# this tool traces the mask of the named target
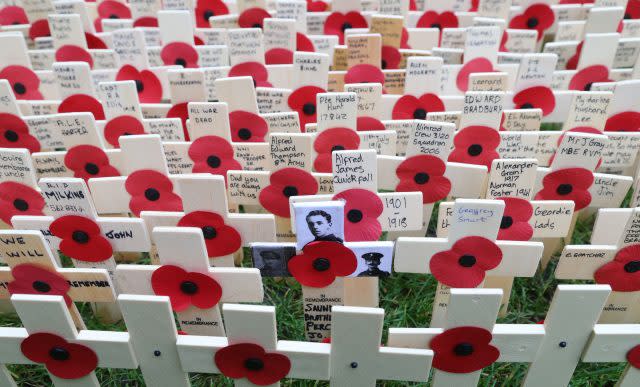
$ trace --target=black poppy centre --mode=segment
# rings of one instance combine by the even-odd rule
[[[534,105],[528,102],[523,104],[520,107],[520,109],[533,109],[534,107]]]
[[[353,28],[352,24],[351,24],[347,22],[346,22],[342,24],[341,29],[343,33],[346,29],[350,29]]]
[[[111,14],[109,17],[109,19],[119,19],[119,16],[115,14]]]
[[[205,11],[203,15],[205,21],[209,21],[210,18],[216,15],[215,14],[212,10],[205,10]]]
[[[210,240],[210,239],[214,239],[217,235],[217,233],[216,229],[212,226],[204,226],[206,227],[202,227],[202,230],[204,238]]]
[[[558,195],[566,195],[570,194],[573,190],[573,188],[571,184],[561,184],[557,187],[556,191]]]
[[[420,173],[416,173],[414,177],[414,181],[416,184],[423,185],[429,182],[430,177],[427,173],[423,172],[418,172]]]
[[[47,283],[43,281],[35,280],[32,284],[33,289],[41,293],[47,293],[51,290],[51,286]]]
[[[63,361],[67,360],[71,357],[70,356],[69,352],[65,349],[61,347],[53,347],[49,352],[50,357],[55,360],[59,361]]]
[[[532,17],[527,20],[527,27],[531,29],[535,28],[539,25],[539,21],[538,18]]]
[[[386,69],[387,68],[387,64],[386,60],[382,59],[384,60],[381,60],[381,67],[382,69]]]
[[[19,198],[14,200],[13,205],[18,211],[27,211],[29,208],[29,204],[24,200]]]
[[[296,187],[292,186],[285,186],[283,190],[283,195],[288,198],[289,197],[298,195],[298,190]]]
[[[214,155],[211,155],[207,157],[207,165],[212,168],[216,168],[220,167],[221,163],[221,159],[218,157]]]
[[[510,216],[503,216],[500,226],[501,229],[506,229],[510,228],[513,224],[513,218]]]
[[[4,134],[5,139],[10,142],[17,142],[19,139],[18,133],[12,130],[6,130]]]
[[[315,114],[316,112],[316,105],[312,103],[308,102],[310,103],[305,103],[302,108],[303,113],[306,115],[311,116]]]
[[[469,155],[473,157],[477,156],[481,154],[483,150],[482,146],[479,144],[474,144],[470,146],[469,146],[467,151]]]
[[[324,271],[328,270],[330,267],[330,261],[326,258],[317,258],[313,261],[312,265],[314,269],[321,272]]]
[[[238,137],[243,140],[249,140],[252,136],[251,130],[247,128],[241,128],[238,132]]]
[[[473,345],[469,343],[464,342],[456,345],[453,350],[454,354],[458,356],[468,356],[472,354],[474,352]]]
[[[336,145],[334,146],[333,146],[331,150],[332,152],[334,151],[338,151],[345,150],[345,147],[341,145]]]
[[[590,82],[585,85],[583,90],[586,91],[590,91],[592,86],[593,82]]]
[[[186,67],[187,63],[185,59],[183,58],[176,58],[174,62],[174,64],[179,65],[183,67]]]
[[[245,360],[244,365],[248,370],[254,371],[258,371],[263,369],[264,367],[264,363],[261,359],[257,358],[249,358]]]
[[[184,293],[190,295],[196,294],[198,291],[198,285],[191,281],[183,281],[180,285],[180,290]]]
[[[136,88],[137,92],[139,93],[144,91],[144,83],[140,80],[135,80]]]
[[[259,23],[255,23],[251,26],[254,28],[262,28],[262,25]]]
[[[97,175],[99,172],[99,168],[96,164],[92,163],[86,163],[84,169],[88,174],[93,175]]]
[[[147,200],[152,201],[157,201],[160,197],[160,193],[157,189],[153,188],[149,188],[144,191],[144,195]]]
[[[476,260],[475,256],[466,254],[461,256],[458,261],[459,265],[463,267],[471,267],[476,264]]]
[[[75,230],[72,234],[72,240],[73,240],[78,243],[83,244],[84,244],[88,243],[90,238],[88,234],[84,231],[80,230]]]
[[[432,28],[436,28],[440,30],[442,29],[442,25],[439,23],[432,23],[430,27]]]
[[[416,119],[424,120],[427,116],[427,110],[423,108],[418,108],[414,110],[413,117]]]
[[[352,223],[357,223],[361,221],[363,217],[363,214],[361,210],[355,209],[353,209],[348,211],[347,215],[347,219]]]
[[[24,84],[22,83],[18,82],[14,84],[13,87],[14,92],[20,95],[25,94],[27,90]]]
[[[630,273],[635,273],[639,271],[640,271],[640,260],[635,260],[637,261],[631,261],[625,264],[624,267],[625,272]]]

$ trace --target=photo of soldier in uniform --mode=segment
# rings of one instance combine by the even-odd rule
[[[358,264],[356,269],[350,277],[372,277],[387,278],[391,276],[392,272],[393,250],[393,242],[381,241],[376,242],[348,242],[344,245],[351,249],[357,258]]]
[[[295,227],[298,250],[302,250],[307,243],[314,242],[331,242],[344,243],[344,202],[338,201],[331,201],[329,202],[299,202],[293,204],[295,215]]]
[[[389,272],[381,270],[379,267],[384,256],[382,253],[376,252],[370,252],[362,255],[361,257],[365,262],[368,268],[364,271],[360,272],[357,276],[359,277],[372,276],[376,276],[384,278],[388,277],[390,274]]]
[[[252,244],[251,246],[252,258],[254,267],[259,269],[263,277],[285,277],[290,276],[288,269],[288,262],[296,253],[295,244],[286,245],[278,244]]]
[[[335,235],[335,231],[333,228],[332,216],[324,210],[313,210],[307,214],[306,218],[307,226],[314,237],[314,241],[330,241],[343,243],[343,239]]]

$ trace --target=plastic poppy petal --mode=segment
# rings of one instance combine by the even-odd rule
[[[49,352],[51,348],[64,346],[67,342],[65,339],[54,334],[41,332],[31,334],[24,339],[21,344],[21,351],[25,357],[34,362],[39,363],[44,363],[50,359]]]
[[[146,17],[142,17],[135,20],[133,24],[133,27],[158,27],[159,25],[157,18],[148,16]]]
[[[297,89],[290,95],[287,101],[289,107],[298,113],[300,123],[301,131],[304,132],[307,123],[315,123],[317,118],[316,111],[316,94],[327,92],[323,89],[315,86],[305,86]],[[304,108],[306,104],[308,108]]]
[[[58,107],[58,112],[61,113],[84,112],[92,113],[96,120],[104,120],[105,116],[102,104],[96,99],[89,95],[83,94],[74,94],[64,99]]]
[[[255,7],[247,9],[241,13],[238,19],[238,25],[242,28],[263,28],[264,18],[272,18],[269,12],[262,8]]]
[[[26,12],[22,7],[9,5],[4,7],[0,11],[0,25],[5,26],[12,25],[29,24],[28,18]]]
[[[267,81],[268,79],[268,71],[264,65],[258,62],[243,62],[235,65],[229,70],[228,77],[251,76],[254,80],[254,82]]]
[[[124,115],[112,119],[107,122],[104,128],[104,136],[107,142],[115,148],[120,148],[119,139],[121,136],[145,134],[144,126],[138,119],[132,116]]]
[[[307,52],[315,52],[315,47],[313,43],[305,34],[298,32],[296,34],[296,51]]]
[[[186,280],[196,284],[198,291],[191,296],[191,304],[200,309],[208,309],[217,305],[221,299],[222,293],[222,288],[219,283],[207,275],[196,272],[191,272],[186,275]]]
[[[190,306],[190,298],[180,290],[180,286],[187,276],[187,272],[183,269],[177,266],[171,265],[162,265],[153,272],[151,279],[151,283],[154,294],[162,296],[169,296],[173,311],[182,311],[186,309]]]
[[[349,68],[344,78],[345,84],[362,83],[378,83],[384,85],[385,80],[384,73],[377,67],[373,65],[367,64],[359,64]]]
[[[521,221],[515,221],[510,227],[506,228],[501,228],[498,233],[497,240],[521,241],[528,241],[532,239],[533,233],[533,229],[531,225],[527,222]]]
[[[293,64],[293,51],[283,48],[274,48],[269,50],[265,54],[265,61],[267,65],[284,64]]]
[[[627,352],[626,357],[626,358],[630,365],[637,369],[640,369],[640,345],[637,345]]]
[[[11,65],[4,68],[0,72],[0,79],[8,79],[17,100],[43,100],[43,95],[39,92],[40,80],[38,76],[31,69],[27,67],[16,65]]]
[[[619,250],[614,258],[615,261],[623,263],[629,263],[627,262],[638,260],[640,256],[640,244],[633,244],[623,248]]]
[[[409,95],[404,95],[395,102],[392,112],[392,120],[412,119],[416,119],[415,112],[420,106],[419,100],[415,96]],[[427,112],[425,110],[425,118]]]
[[[357,131],[374,131],[385,130],[386,128],[382,122],[376,118],[372,117],[360,116],[362,117],[357,117]]]
[[[125,188],[129,194],[133,196],[136,195],[144,194],[147,188],[154,188],[160,191],[173,191],[173,184],[169,178],[160,172],[153,170],[139,170],[130,174],[127,179],[125,184]]]
[[[104,41],[95,35],[90,33],[85,32],[85,38],[87,43],[88,49],[107,49],[108,47]]]
[[[465,64],[460,70],[457,76],[456,81],[457,88],[461,91],[466,92],[468,89],[469,78],[471,74],[475,73],[494,72],[493,65],[488,59],[481,57],[472,60]]]
[[[331,270],[328,270],[320,272],[313,268],[313,259],[304,255],[296,255],[288,261],[288,269],[291,274],[301,285],[310,287],[321,288],[331,285],[335,280],[336,277]]]
[[[11,218],[16,215],[34,215],[39,216],[44,215],[43,210],[45,202],[40,193],[31,187],[20,183],[8,181],[0,184],[0,219],[7,224],[11,225]]]
[[[199,56],[198,53],[193,46],[183,42],[174,42],[168,44],[162,48],[160,55],[162,60],[165,65],[180,65],[186,68],[197,68]]]
[[[314,257],[323,257],[329,259],[331,262],[331,269],[336,276],[346,276],[352,274],[355,270],[357,266],[357,260],[355,255],[352,250],[346,247],[342,243],[334,242],[310,242],[303,248],[303,252]]]
[[[357,149],[360,143],[360,138],[357,133],[353,130],[345,128],[332,128],[319,133],[314,142],[314,149],[319,153],[331,153],[334,149],[339,150],[353,150]]]
[[[86,376],[96,369],[98,362],[98,358],[94,351],[84,345],[68,343],[63,347],[69,354],[69,359],[65,361],[58,361],[51,359],[44,363],[48,371],[55,376],[64,379],[77,379]]]
[[[513,98],[513,102],[518,109],[527,108],[537,108],[542,109],[543,116],[549,115],[555,108],[555,96],[553,92],[550,88],[543,86],[537,86],[528,88],[517,93]]]
[[[249,371],[244,364],[248,358],[253,358],[262,359],[265,353],[264,349],[260,346],[256,344],[246,343],[241,343],[227,346],[218,350],[214,356],[214,363],[221,373],[227,377],[237,379],[246,377]]]
[[[45,19],[39,19],[32,23],[29,29],[29,38],[34,40],[39,37],[47,37],[51,35],[48,21],[45,17]]]
[[[606,66],[600,65],[593,65],[580,70],[575,74],[574,74],[569,83],[569,90],[590,90],[591,83],[602,82],[609,82],[609,70]]]
[[[625,271],[625,265],[614,260],[603,265],[594,273],[594,279],[597,284],[606,284],[610,285],[613,291],[624,292],[632,292],[640,290],[640,277],[639,272],[629,273]]]
[[[73,45],[64,45],[56,50],[55,55],[55,60],[58,62],[63,62],[78,61],[85,62],[89,64],[90,68],[93,68],[93,60],[89,52],[81,47]]]
[[[493,269],[499,265],[502,259],[502,251],[494,242],[486,238],[478,236],[469,236],[460,239],[454,243],[451,249],[461,255],[467,255],[467,254],[475,256],[477,261],[476,265],[485,270],[489,270]]]
[[[264,138],[268,131],[268,124],[261,116],[247,111],[241,111],[237,110],[229,113],[229,117],[232,141],[235,142],[264,142]]]
[[[111,244],[103,237],[99,235],[93,236],[92,237],[90,244],[81,244],[71,240],[65,239],[60,242],[59,248],[63,253],[71,258],[88,262],[100,262],[110,258],[113,252]]]
[[[468,373],[477,371],[495,362],[500,357],[500,351],[495,347],[489,344],[492,338],[491,332],[479,327],[464,326],[448,329],[431,339],[429,346],[434,352],[433,367],[442,371],[454,373]],[[458,345],[463,343],[471,346],[472,350],[472,354],[458,355],[454,352]]]
[[[640,131],[640,112],[630,111],[618,113],[608,118],[605,127],[604,131],[621,132],[636,132]]]
[[[401,61],[402,57],[399,51],[396,47],[386,45],[382,47],[381,52],[382,59],[381,64],[382,69],[398,69]]]
[[[249,372],[247,375],[247,379],[252,383],[259,386],[268,386],[274,384],[287,376],[291,368],[291,361],[284,355],[276,353],[266,353],[263,357],[265,367],[256,372]]]

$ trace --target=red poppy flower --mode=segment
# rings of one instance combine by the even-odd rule
[[[235,65],[230,69],[228,75],[229,77],[244,76],[251,76],[254,82],[254,86],[259,87],[272,87],[272,84],[268,82],[268,72],[265,66],[258,62],[243,62]]]
[[[262,8],[257,7],[253,7],[245,10],[239,16],[238,21],[238,25],[242,28],[263,28],[264,19],[272,17],[269,12]]]
[[[202,230],[209,257],[220,257],[235,253],[242,247],[241,235],[232,227],[225,224],[223,217],[215,213],[207,211],[196,211],[185,215],[180,219],[177,225],[180,227],[197,227]]]
[[[572,200],[575,204],[575,212],[588,206],[591,201],[591,195],[588,190],[595,180],[592,172],[583,168],[565,168],[547,174],[542,180],[543,189],[539,191],[535,197],[535,200]]]
[[[259,201],[262,206],[274,215],[281,217],[290,218],[289,197],[293,196],[314,195],[318,193],[318,181],[308,172],[298,168],[285,168],[270,174],[270,185],[261,190],[259,197]]]
[[[402,57],[399,51],[396,47],[386,45],[382,46],[381,53],[381,69],[398,69],[401,61]]]
[[[165,65],[179,65],[185,68],[197,68],[199,56],[198,53],[193,46],[183,42],[174,42],[168,44],[162,48],[160,55],[162,60]]]
[[[379,120],[377,118],[365,116],[360,116],[362,117],[357,117],[357,131],[377,131],[386,129],[385,125]]]
[[[36,363],[44,364],[47,370],[53,375],[59,378],[66,379],[77,379],[88,375],[95,370],[98,364],[98,358],[95,352],[90,348],[81,344],[69,343],[66,339],[54,334],[42,332],[31,334],[21,342],[21,353],[30,360]]]
[[[478,11],[479,3],[480,0],[471,0],[471,5],[468,11],[471,12],[476,12]]]
[[[63,253],[71,258],[83,261],[92,262],[100,262],[108,259],[112,256],[113,252],[112,246],[106,238],[102,236],[101,230],[97,223],[87,217],[74,215],[67,215],[56,219],[50,224],[50,230],[53,235],[61,239],[59,250]]]
[[[241,164],[234,159],[234,151],[231,145],[226,139],[216,136],[204,136],[193,141],[188,150],[189,157],[194,161],[194,165],[192,169],[192,173],[210,173],[214,175],[223,175],[226,180],[227,171],[232,170],[242,170]]]
[[[316,138],[314,142],[314,149],[317,154],[317,156],[314,162],[314,169],[318,172],[324,172],[328,173],[332,172],[332,152],[335,150],[357,150],[360,144],[360,138],[357,133],[353,130],[345,128],[331,128],[320,133]]]
[[[173,310],[177,312],[184,311],[192,305],[200,309],[208,309],[217,305],[221,298],[223,289],[219,283],[208,275],[197,272],[188,272],[178,266],[170,265],[163,265],[154,271],[151,278],[152,289],[156,295],[169,297]]]
[[[400,48],[407,49],[411,49],[411,47],[408,43],[409,39],[409,35],[408,31],[404,26],[402,29],[401,39]]]
[[[448,161],[459,162],[469,164],[484,165],[490,168],[493,160],[500,157],[496,150],[500,143],[501,139],[498,131],[486,126],[470,126],[458,132],[454,138],[454,149],[449,156]]]
[[[101,32],[102,30],[102,19],[131,19],[131,12],[128,6],[124,3],[118,1],[112,0],[104,0],[97,6],[98,17],[95,21],[94,24],[96,31]]]
[[[335,35],[339,37],[339,43],[344,45],[344,32],[346,29],[357,28],[367,28],[368,26],[367,22],[363,15],[356,11],[352,11],[345,14],[338,12],[332,12],[325,21],[324,30],[324,35]]]
[[[219,0],[198,0],[195,9],[196,25],[200,28],[210,28],[211,26],[209,20],[211,17],[229,14],[229,9],[223,1]]]
[[[107,142],[115,148],[120,148],[119,139],[122,136],[145,134],[144,126],[138,119],[132,116],[124,115],[112,119],[107,122],[104,128],[104,136]]]
[[[513,96],[513,103],[517,109],[533,109],[537,108],[542,109],[543,116],[549,115],[555,109],[555,97],[553,91],[549,88],[545,86],[535,86],[522,90]]]
[[[160,81],[152,71],[148,70],[143,70],[139,71],[133,66],[129,65],[125,65],[121,67],[116,76],[116,80],[119,81],[131,80],[135,81],[138,96],[141,103],[157,103],[161,102],[162,96],[162,86]]]
[[[295,90],[288,98],[288,106],[294,111],[298,112],[298,115],[300,123],[301,131],[305,133],[305,127],[307,123],[315,123],[317,119],[316,112],[316,104],[317,100],[316,95],[319,93],[324,93],[327,91],[317,86],[304,86]]]
[[[609,70],[606,66],[600,65],[593,65],[580,70],[575,74],[573,76],[569,84],[569,90],[579,90],[590,91],[592,83],[601,82],[612,82],[609,78]]]
[[[560,0],[559,3],[560,4],[593,4],[595,0]]]
[[[315,47],[313,43],[305,34],[298,32],[296,34],[296,51],[309,52],[315,52]]]
[[[29,133],[28,125],[18,116],[8,113],[0,113],[0,147],[5,148],[27,148],[31,153],[40,151],[41,147],[39,141]]]
[[[494,346],[490,345],[492,338],[491,332],[483,328],[470,326],[465,326],[448,329],[434,337],[430,342],[430,347],[434,352],[434,356],[432,366],[439,370],[452,373],[469,373],[480,370],[490,365],[496,361],[500,355],[499,349]]]
[[[195,35],[194,36],[194,45],[197,46],[201,46],[205,45],[204,40],[199,37]]]
[[[337,242],[319,241],[313,241],[304,246],[302,254],[295,256],[289,260],[288,265],[289,272],[304,286],[320,288],[328,286],[334,282],[336,277],[342,277],[347,276],[353,273],[357,266],[357,262],[355,254],[341,243]]]
[[[383,211],[383,205],[378,195],[370,191],[363,189],[350,189],[333,196],[333,200],[345,200],[344,212],[345,218],[345,241],[375,241],[379,239],[382,233],[382,228],[378,220]]]
[[[631,366],[637,369],[640,369],[640,345],[637,345],[628,351],[626,356],[627,360]]]
[[[230,378],[237,379],[241,379],[245,378],[252,384],[260,386],[265,386],[275,384],[286,376],[289,372],[291,368],[291,361],[284,355],[277,353],[267,353],[260,345],[249,343],[240,343],[227,346],[217,351],[214,357],[215,364],[222,374]]]
[[[64,99],[58,107],[58,113],[85,112],[92,113],[96,120],[104,120],[105,118],[104,111],[101,102],[89,95],[83,94],[74,94]]]
[[[66,167],[74,172],[74,177],[84,179],[86,182],[89,178],[100,177],[105,177],[120,176],[119,171],[111,165],[108,157],[104,151],[100,148],[92,145],[77,145],[68,150],[64,158],[64,163]]]
[[[264,138],[267,134],[268,130],[268,124],[263,118],[256,114],[250,112],[237,110],[229,113],[230,126],[232,139],[233,142],[264,142]]]
[[[88,48],[91,49],[107,49],[108,47],[104,41],[95,35],[90,33],[85,32],[85,39],[87,43]]]
[[[10,181],[0,182],[0,219],[6,224],[11,225],[11,217],[18,215],[23,215],[44,216],[43,210],[45,202],[40,193],[31,187],[20,183]]]
[[[411,95],[406,95],[397,100],[392,111],[392,117],[394,120],[407,119],[416,119],[425,120],[428,112],[442,112],[446,110],[443,101],[435,94],[427,93],[417,98]]]
[[[349,69],[345,75],[344,80],[345,84],[362,83],[378,83],[384,85],[385,80],[384,73],[377,67],[373,65],[367,64],[359,64],[349,68]]]
[[[569,58],[565,66],[566,70],[573,70],[577,68],[577,66],[581,53],[582,48],[583,46],[583,42],[580,42],[576,48],[576,51],[573,56]]]
[[[307,0],[307,11],[310,12],[323,12],[328,11],[329,5],[328,7],[328,3],[321,1]]]
[[[605,127],[604,131],[623,132],[635,132],[640,131],[640,112],[627,111],[625,112],[618,113],[608,118]]]
[[[56,50],[55,55],[55,62],[75,62],[77,61],[89,63],[90,68],[93,68],[93,60],[89,52],[81,47],[73,45],[64,45]]]
[[[468,90],[468,85],[470,74],[475,73],[494,72],[493,65],[489,60],[483,57],[479,57],[474,59],[463,65],[458,74],[456,80],[456,84],[459,90],[465,92]]]
[[[9,283],[7,288],[10,294],[24,294],[47,295],[53,295],[62,296],[68,306],[73,302],[67,294],[70,288],[69,282],[63,277],[57,273],[35,264],[26,263],[12,267],[11,272],[14,280]]]
[[[533,227],[528,223],[533,214],[533,207],[529,201],[521,198],[513,197],[497,198],[505,202],[505,207],[498,234],[497,240],[522,241],[529,241],[533,234]]]
[[[140,18],[136,19],[133,24],[134,28],[137,27],[158,27],[159,25],[158,21],[156,17],[145,16]]]
[[[599,284],[606,284],[610,285],[613,291],[626,292],[632,292],[640,290],[640,244],[633,244],[623,248],[617,252],[613,260],[601,266],[594,274],[595,281]]]
[[[394,191],[401,192],[422,192],[422,196],[423,204],[433,203],[443,199],[448,195],[451,189],[451,183],[449,179],[444,176],[446,169],[446,165],[442,160],[435,156],[431,155],[418,155],[407,158],[397,166],[396,175],[400,181]]]
[[[34,21],[31,25],[29,29],[29,35],[30,39],[34,40],[39,37],[47,37],[51,35],[48,20],[45,18]]]
[[[438,281],[450,287],[461,288],[472,288],[481,284],[485,277],[485,272],[498,266],[502,259],[502,251],[494,242],[486,238],[478,236],[469,236],[457,240],[449,250],[438,252],[431,258],[429,266],[431,272]]]
[[[624,19],[640,19],[640,0],[630,0],[627,2],[626,11],[625,9]]]
[[[543,38],[545,31],[553,25],[555,20],[555,14],[549,5],[544,3],[535,3],[528,7],[523,13],[512,18],[509,24],[509,28],[513,29],[530,30],[536,30],[538,33],[537,40],[539,41]]]
[[[181,199],[177,194],[173,193],[173,184],[169,178],[162,173],[152,170],[140,170],[134,172],[126,178],[125,188],[131,197],[129,204],[130,209],[133,214],[139,217],[140,211],[166,211],[175,212],[182,211],[182,203]]]
[[[28,18],[23,8],[18,6],[5,6],[0,11],[0,25],[5,26],[16,25],[29,24]]]
[[[506,44],[508,41],[508,34],[505,30],[502,35],[500,44],[499,49],[500,52],[507,52],[509,51],[507,47],[506,48]]]
[[[283,48],[274,48],[269,50],[265,54],[265,62],[267,65],[282,64],[293,64],[293,51]]]
[[[445,28],[456,28],[459,26],[459,22],[454,12],[447,11],[440,13],[433,11],[427,11],[422,14],[417,23],[415,27],[422,28],[437,28],[441,31]]]

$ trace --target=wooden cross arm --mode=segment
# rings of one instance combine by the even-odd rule
[[[540,346],[545,333],[544,326],[536,324],[496,324],[492,332],[493,338],[491,344],[497,347],[500,351],[500,356],[496,362],[532,362]],[[429,348],[430,340],[445,330],[442,328],[389,328],[388,342],[386,343],[390,346],[406,348],[420,348],[424,349]]]
[[[495,276],[518,276],[529,277],[535,274],[544,249],[544,244],[541,242],[502,241],[501,241],[496,241],[496,243],[501,249],[503,254],[502,261],[499,266],[494,269],[486,272],[487,274]]]
[[[23,340],[28,336],[28,331],[24,328],[0,327],[0,364],[36,364],[23,355],[20,347]]]
[[[136,369],[138,365],[131,343],[129,333],[125,332],[93,331],[91,330],[83,330],[78,333],[77,340],[70,340],[70,341],[79,343],[93,349],[97,353],[99,358],[98,367],[107,368],[115,368]]]
[[[264,297],[264,292],[259,269],[253,268],[242,268],[210,267],[209,272],[210,276],[216,280],[223,289],[222,293],[221,302],[262,302]],[[116,277],[121,288],[126,290],[127,294],[150,295],[154,294],[151,284],[151,277],[154,271],[160,267],[156,265],[118,265],[116,268]]]
[[[130,196],[125,188],[126,175],[125,176],[112,177],[94,178],[89,179],[87,183],[92,194],[94,205],[98,214],[118,213],[129,212],[129,206]]]
[[[254,242],[276,242],[276,235],[275,216],[271,214],[229,214],[227,220],[228,224],[236,229],[242,237],[243,246]]]
[[[560,279],[592,280],[597,269],[613,259],[618,249],[616,245],[568,245],[562,250],[555,273],[555,278]]]
[[[628,351],[640,344],[640,324],[599,324],[594,326],[593,332],[587,347],[582,356],[582,362],[627,362],[626,356]]]
[[[428,349],[396,348],[398,347],[381,347],[379,350],[379,358],[380,366],[386,369],[383,379],[388,380],[392,380],[422,382],[427,381],[431,367],[434,354],[432,350]]]

